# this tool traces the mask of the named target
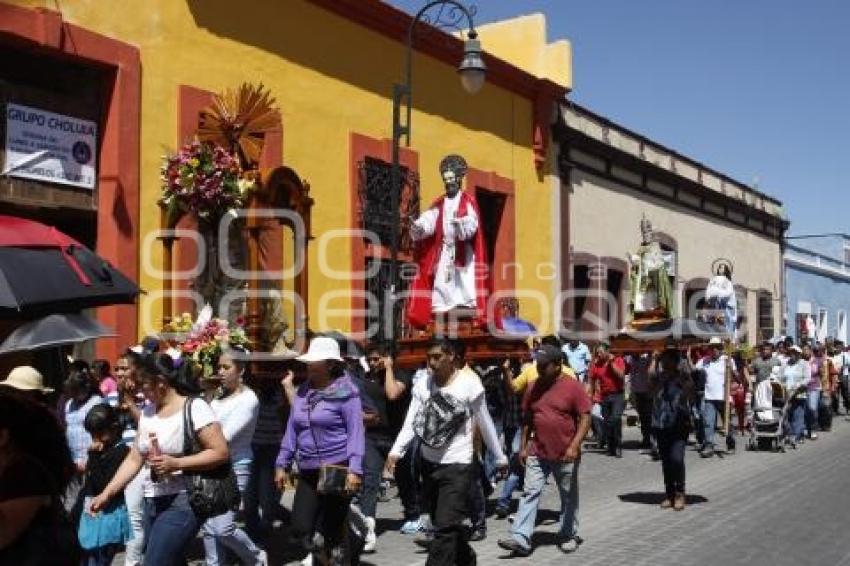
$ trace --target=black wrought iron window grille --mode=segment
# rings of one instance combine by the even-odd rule
[[[360,202],[360,225],[363,230],[372,233],[382,247],[390,248],[393,227],[392,192],[392,165],[377,158],[367,157],[358,163],[359,180],[358,195]],[[417,173],[402,166],[401,173],[401,191],[399,197],[399,250],[405,254],[412,250],[412,242],[410,236],[410,224],[419,215],[420,209],[419,177]]]

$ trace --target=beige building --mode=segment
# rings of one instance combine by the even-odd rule
[[[585,329],[616,330],[628,322],[629,285],[627,253],[633,253],[640,242],[640,223],[643,216],[650,219],[667,261],[679,315],[691,318],[698,309],[715,260],[724,257],[734,265],[733,281],[737,297],[741,338],[751,343],[772,336],[781,329],[782,267],[781,241],[788,226],[781,202],[696,161],[575,104],[567,102],[561,106],[554,137],[558,145],[562,187],[557,204],[561,219],[559,245],[561,287],[567,299],[562,302],[562,316],[565,329],[578,323]]]

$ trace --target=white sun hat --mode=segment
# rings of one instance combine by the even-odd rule
[[[300,362],[313,362],[329,360],[340,361],[344,361],[341,357],[339,345],[333,338],[319,336],[312,340],[306,353],[296,358]]]
[[[41,373],[31,366],[18,366],[12,370],[4,381],[0,382],[4,385],[20,390],[27,391],[40,391],[44,393],[49,393],[55,391],[51,388],[44,386],[44,379]]]

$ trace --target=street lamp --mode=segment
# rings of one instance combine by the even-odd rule
[[[400,159],[400,150],[401,138],[405,136],[405,145],[410,146],[411,124],[412,71],[412,52],[413,36],[417,23],[424,21],[439,29],[453,28],[459,31],[464,20],[469,24],[464,43],[463,57],[458,66],[458,71],[462,87],[470,94],[475,94],[481,89],[485,81],[486,67],[482,57],[481,45],[474,27],[473,17],[474,11],[455,0],[436,0],[428,3],[419,10],[409,25],[406,46],[405,84],[394,84],[393,99],[393,137],[391,175],[391,207],[392,215],[389,303],[390,309],[381,313],[384,340],[391,343],[397,337],[398,331],[395,312],[399,275],[398,258],[400,231],[400,196],[402,185]],[[402,124],[401,117],[401,105],[406,104],[406,120]],[[434,8],[438,8],[436,15],[432,19],[425,14]],[[391,320],[387,326],[386,313],[390,312]]]

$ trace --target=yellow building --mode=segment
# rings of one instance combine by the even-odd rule
[[[247,82],[265,84],[281,113],[280,131],[267,139],[263,165],[286,168],[296,184],[304,184],[313,200],[308,270],[310,328],[358,330],[366,325],[356,294],[370,285],[350,275],[387,256],[384,245],[364,245],[362,235],[344,232],[363,228],[363,209],[379,190],[391,155],[393,84],[402,81],[406,33],[412,17],[378,0],[300,0],[227,2],[192,0],[65,1],[58,5],[48,0],[1,0],[0,5],[0,58],[17,61],[18,75],[0,78],[0,104],[14,102],[68,115],[89,116],[99,124],[97,187],[68,204],[60,186],[11,178],[0,179],[0,199],[12,213],[47,219],[80,218],[65,228],[87,232],[85,240],[127,274],[137,278],[147,293],[137,307],[102,308],[101,318],[119,329],[120,335],[103,353],[111,353],[139,335],[157,330],[163,317],[159,197],[161,156],[188,141],[197,126],[198,112],[218,93]],[[521,316],[546,329],[553,317],[548,308],[557,292],[553,242],[558,215],[548,204],[560,184],[550,151],[549,131],[558,101],[571,89],[571,55],[567,42],[547,43],[543,16],[531,16],[479,27],[489,73],[484,88],[472,97],[464,91],[457,77],[462,41],[434,30],[416,34],[414,42],[412,140],[401,156],[403,165],[418,176],[422,209],[443,191],[437,165],[445,154],[463,154],[470,168],[466,189],[479,195],[482,208],[493,213],[488,238],[496,259],[495,289],[518,292]],[[176,245],[177,264],[186,266],[192,247],[184,237]],[[45,216],[44,194],[53,195],[52,214]],[[281,263],[291,266],[293,259],[286,248]],[[291,278],[284,277],[283,289],[292,289]]]

